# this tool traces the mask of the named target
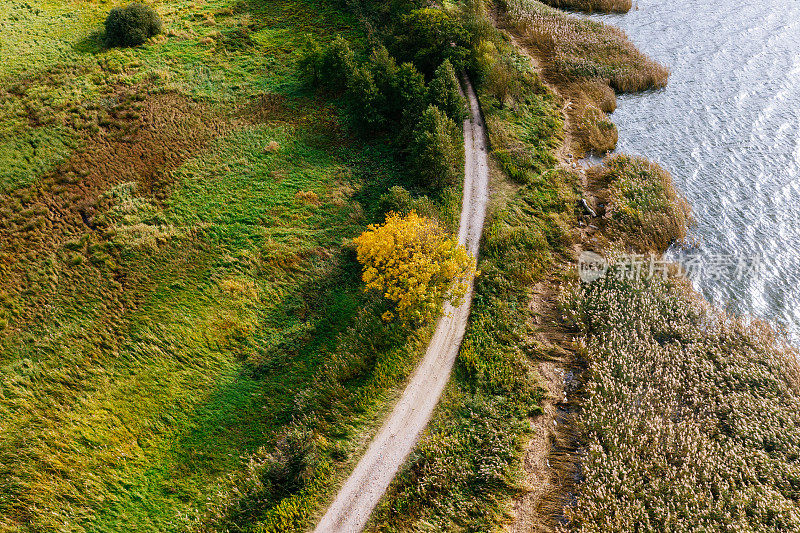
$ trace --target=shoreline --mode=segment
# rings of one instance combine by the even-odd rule
[[[561,371],[551,363],[540,363],[540,372],[549,397],[543,404],[544,413],[530,420],[535,432],[528,444],[523,462],[531,489],[515,500],[513,519],[507,531],[530,531],[533,524],[544,530],[554,530],[558,523],[570,522],[576,512],[573,503],[568,503],[580,495],[580,486],[584,482],[583,465],[587,460],[587,440],[580,433],[574,414],[583,408],[589,361],[583,349],[577,350],[574,343],[565,339],[564,332],[569,329],[556,325],[562,318],[557,316],[553,325],[543,333],[572,356],[559,362],[563,367]],[[724,322],[730,321],[745,328],[743,335],[764,336],[772,340],[766,342],[784,356],[776,355],[779,361],[783,359],[789,382],[796,372],[784,355],[797,352],[788,342],[788,337],[769,321],[734,315],[718,308],[688,282],[676,281],[669,285],[678,289],[685,301],[690,301]],[[559,155],[561,165],[567,165],[581,176],[582,194],[594,210],[603,205],[599,199],[607,200],[608,191],[601,188],[592,176],[600,174],[614,158],[623,157],[610,152],[598,164],[582,165],[586,160],[598,157],[590,150],[570,149],[581,132],[573,130],[569,113],[564,111],[565,140]],[[626,248],[654,254],[661,259],[665,257],[668,246],[647,247],[632,239],[633,226],[615,236],[606,234],[605,228],[595,228],[588,220],[581,231],[581,237],[575,251],[591,250],[605,255],[613,249],[615,242],[622,242]],[[540,66],[548,61],[539,49],[521,44],[521,36],[506,24],[503,28],[517,47],[530,58],[536,71],[542,73],[545,83],[565,100],[565,110],[570,103],[574,88],[567,83],[547,78],[546,70]],[[538,285],[532,289],[532,308],[552,308],[541,315],[546,316],[561,307],[561,302],[548,302],[554,290],[544,291]],[[688,204],[681,194],[669,200],[673,212],[684,211]],[[669,183],[666,188],[674,191],[673,179],[667,174]],[[542,479],[558,480],[554,483],[541,483]],[[562,283],[556,282],[556,287],[562,287]],[[574,268],[576,261],[567,266]],[[565,379],[568,371],[571,379]],[[575,379],[582,383],[576,386]]]

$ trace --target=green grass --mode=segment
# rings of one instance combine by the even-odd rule
[[[137,49],[107,50],[100,46],[103,16],[112,5],[36,3],[21,17],[8,16],[3,34],[21,55],[1,65],[0,118],[0,257],[0,531],[177,531],[220,528],[285,531],[304,527],[364,446],[362,435],[377,428],[379,416],[416,361],[431,330],[407,331],[379,320],[386,303],[363,293],[356,261],[344,243],[380,217],[377,198],[392,185],[409,185],[389,146],[353,138],[337,105],[303,88],[294,70],[299,44],[307,31],[325,42],[341,32],[354,43],[365,43],[359,23],[333,3],[287,0],[275,2],[155,2],[168,32]],[[451,225],[461,193],[450,190],[429,209]],[[69,12],[81,13],[66,27],[58,23]],[[25,40],[28,27],[39,37]],[[8,1],[0,12],[13,12]]]
[[[519,184],[531,183],[543,172],[555,166],[557,162],[555,152],[562,140],[563,120],[558,110],[559,98],[543,84],[539,76],[532,70],[530,61],[504,40],[496,30],[487,30],[485,37],[479,45],[481,70],[484,74],[478,86],[479,97],[486,123],[492,154],[508,177]]]

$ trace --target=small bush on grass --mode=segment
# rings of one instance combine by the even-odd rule
[[[445,205],[440,205],[442,202],[434,202],[428,195],[412,196],[410,192],[401,186],[393,186],[379,198],[379,211],[385,215],[393,212],[398,214],[405,215],[413,211],[424,217],[435,218],[440,221],[447,219],[447,205],[446,198],[444,200]]]
[[[436,106],[444,112],[448,117],[457,122],[462,121],[467,117],[465,98],[460,94],[460,85],[451,62],[446,59],[437,69],[432,80],[428,86],[427,95],[427,100],[430,105]]]
[[[125,7],[112,9],[106,19],[105,24],[106,33],[105,37],[106,45],[110,47],[128,47],[141,45],[152,37],[162,32],[163,25],[159,16],[152,8],[140,3],[133,3]]]
[[[443,300],[457,305],[466,293],[468,280],[474,273],[474,262],[462,245],[457,244],[438,223],[431,219],[419,216],[412,210],[408,215],[402,216],[392,212],[382,225],[372,225],[356,240],[358,261],[363,265],[363,279],[367,290],[377,290],[396,305],[394,312],[388,310],[383,317],[388,321],[396,315],[405,323],[425,323],[437,315]]]
[[[435,106],[429,106],[423,114],[419,123],[413,132],[410,149],[411,167],[420,185],[434,189],[441,189],[448,185],[459,183],[463,173],[464,147],[460,131],[456,124]]]
[[[354,54],[347,40],[339,36],[320,53],[318,60],[318,69],[320,82],[324,87],[334,91],[342,91],[346,89],[349,81],[355,70],[355,63]],[[314,58],[313,51],[313,47],[311,47],[312,54],[310,57]]]

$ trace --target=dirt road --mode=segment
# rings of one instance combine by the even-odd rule
[[[426,426],[447,382],[464,334],[472,298],[472,282],[462,304],[457,308],[446,305],[424,358],[412,376],[401,398],[353,472],[344,484],[316,528],[315,533],[356,533],[362,530],[374,508],[414,446]],[[459,240],[473,256],[477,257],[488,198],[488,165],[484,126],[480,113],[477,98],[471,85],[466,80],[465,91],[470,109],[469,118],[464,121],[465,167],[464,191],[459,231]]]

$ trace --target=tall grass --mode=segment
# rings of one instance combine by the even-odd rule
[[[691,222],[691,212],[688,204],[675,188],[669,173],[657,164],[640,157],[632,157],[621,154],[616,154],[605,159],[602,165],[587,170],[587,177],[598,198],[608,206],[603,225],[611,238],[619,238],[643,252],[648,251],[663,253],[669,245],[686,237],[688,226]]]
[[[622,30],[600,22],[573,16],[547,6],[536,0],[504,0],[505,11],[504,22],[521,35],[527,44],[535,48],[546,61],[544,67],[549,77],[564,82],[597,79],[606,80],[617,92],[631,92],[661,88],[666,85],[669,73],[667,69],[645,55],[630,42]]]
[[[592,13],[596,12],[609,13],[627,13],[632,7],[632,0],[543,0],[544,3],[556,8]]]
[[[563,299],[564,312],[579,338],[590,367],[581,414],[585,456],[581,470],[584,477],[573,504],[565,511],[575,532],[680,531],[799,531],[800,525],[800,373],[794,350],[787,349],[766,325],[744,322],[711,309],[682,285],[660,279],[624,280],[609,276],[590,284],[572,288]]]

